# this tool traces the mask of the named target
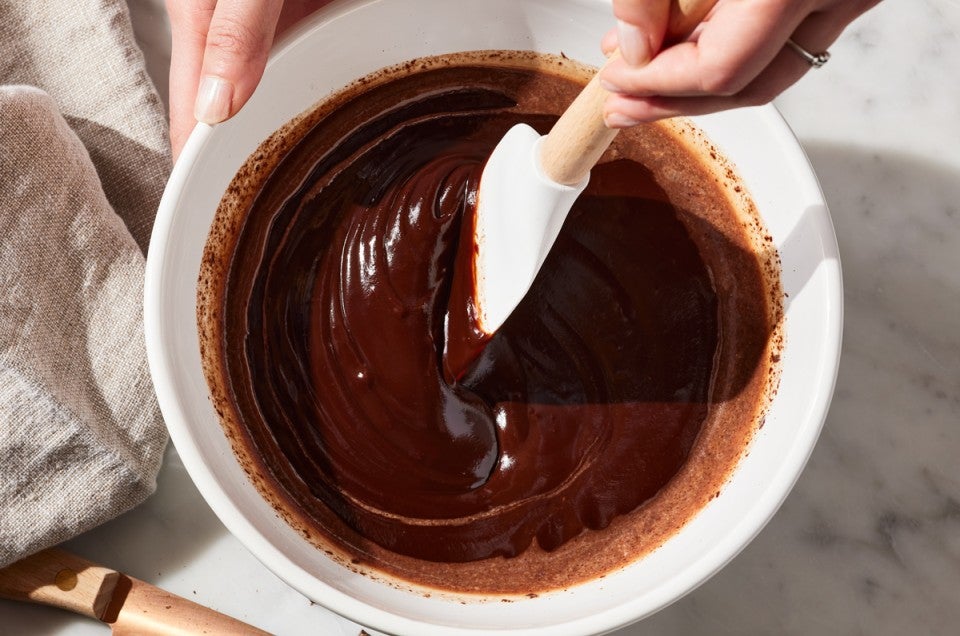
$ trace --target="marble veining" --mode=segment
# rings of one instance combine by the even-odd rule
[[[835,221],[843,262],[846,306],[843,354],[835,396],[823,435],[797,485],[775,518],[735,560],[697,590],[654,616],[618,632],[624,636],[692,634],[955,634],[960,622],[960,181],[960,3],[955,0],[887,0],[850,29],[832,48],[833,58],[825,68],[811,73],[776,102],[802,142],[819,176]],[[161,474],[157,494],[142,507],[70,543],[73,550],[276,633],[357,635],[361,628],[309,602],[260,565],[215,519],[171,450]],[[0,632],[23,634],[103,634],[104,626],[44,608],[0,602]],[[160,0],[134,0],[140,32],[148,32]],[[162,43],[153,43],[155,59],[166,60]]]

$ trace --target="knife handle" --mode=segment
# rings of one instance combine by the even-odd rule
[[[50,548],[23,559],[0,570],[0,597],[54,606],[100,620],[110,601],[120,576],[118,572],[92,563],[58,548]]]

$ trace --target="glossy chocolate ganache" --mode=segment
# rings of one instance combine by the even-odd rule
[[[287,521],[318,546],[356,570],[452,591],[524,595],[573,585],[635,560],[664,541],[717,494],[760,423],[777,379],[781,310],[777,255],[733,173],[690,123],[672,121],[623,132],[596,168],[529,294],[471,366],[456,380],[444,372],[445,324],[466,300],[450,293],[460,234],[472,227],[476,188],[487,156],[511,125],[525,121],[544,133],[585,83],[587,70],[562,58],[508,52],[483,52],[411,62],[364,79],[295,120],[264,143],[237,175],[223,199],[205,253],[198,304],[204,363],[215,405],[236,452],[259,489]]]

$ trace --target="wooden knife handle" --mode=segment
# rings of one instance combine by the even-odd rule
[[[57,607],[100,620],[111,599],[120,574],[57,548],[51,548],[32,555],[0,570],[0,596],[15,600],[28,601]]]
[[[571,185],[579,183],[590,171],[618,133],[616,129],[606,128],[603,118],[604,104],[609,93],[599,84],[599,71],[563,114],[541,144],[541,164],[546,174],[556,182]],[[674,0],[671,4],[671,11],[665,40],[670,41],[684,38],[690,34],[718,0]],[[620,55],[616,51],[608,60],[608,64]]]
[[[91,617],[110,625],[114,634],[145,636],[149,634],[169,636],[184,636],[201,633],[252,636],[270,636],[267,632],[134,578],[95,564],[58,548],[51,548],[26,558],[0,570],[0,597],[49,605]]]

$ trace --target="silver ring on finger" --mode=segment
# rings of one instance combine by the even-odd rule
[[[811,67],[816,69],[820,68],[828,62],[831,56],[829,51],[825,51],[817,53],[812,53],[795,42],[792,38],[788,38],[785,44],[810,64]]]

